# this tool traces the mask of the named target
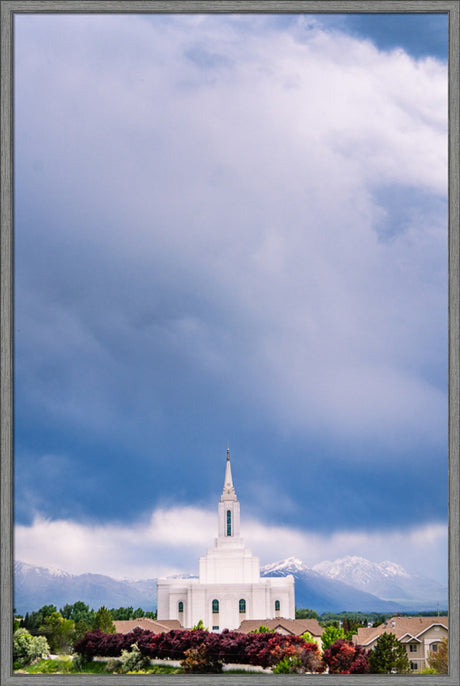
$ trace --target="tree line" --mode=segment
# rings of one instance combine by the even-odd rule
[[[66,604],[59,611],[55,605],[44,605],[38,611],[28,612],[22,617],[14,617],[14,630],[24,629],[32,636],[44,636],[47,640],[50,653],[71,653],[74,645],[84,637],[86,633],[97,630],[107,633],[115,633],[114,621],[136,619],[142,617],[148,617],[156,620],[156,612],[145,611],[141,608],[123,607],[107,609],[104,605],[97,610],[91,609],[82,601],[77,601],[72,604]]]

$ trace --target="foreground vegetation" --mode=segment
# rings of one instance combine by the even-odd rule
[[[351,641],[359,626],[368,626],[373,616],[375,625],[381,624],[388,617],[371,613],[347,613],[318,615],[312,610],[299,610],[296,614],[315,618],[325,627],[322,636],[322,647],[308,632],[300,636],[285,636],[263,627],[249,634],[225,630],[220,633],[209,632],[201,622],[191,630],[174,630],[159,634],[138,627],[127,634],[116,634],[113,618],[129,619],[147,615],[141,609],[121,608],[109,610],[103,606],[96,612],[81,602],[66,606],[58,612],[55,606],[46,606],[22,619],[15,618],[13,655],[15,672],[33,673],[154,673],[219,673],[226,666],[243,664],[280,673],[408,673],[410,669],[406,651],[393,634],[386,633],[379,637],[374,650],[368,651]],[[432,658],[425,673],[447,673],[447,639]],[[165,664],[152,664],[152,660],[179,660],[181,667]],[[102,656],[104,661],[93,659]]]

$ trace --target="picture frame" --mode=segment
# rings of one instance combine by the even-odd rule
[[[179,0],[175,1],[49,0],[4,0],[1,5],[1,336],[0,382],[1,414],[1,524],[0,653],[1,663],[0,682],[6,686],[30,683],[30,675],[12,675],[13,563],[13,394],[14,388],[13,365],[13,262],[14,240],[13,211],[13,107],[13,23],[15,15],[21,13],[334,13],[366,12],[377,13],[422,13],[444,12],[449,14],[449,371],[449,641],[451,648],[449,656],[449,676],[392,676],[392,683],[417,685],[428,680],[433,684],[458,684],[460,679],[459,645],[460,641],[460,558],[459,554],[460,490],[459,456],[460,448],[460,303],[459,156],[460,145],[459,134],[459,4],[454,0],[382,0],[375,2],[364,0]],[[112,675],[95,678],[97,682],[108,684],[154,684],[169,679],[187,684],[212,684],[217,678],[220,684],[272,684],[285,681],[282,676],[250,675],[241,677],[221,675],[137,676]],[[35,675],[33,679],[39,686],[60,683],[85,685],[95,683],[94,675],[60,676]],[[289,683],[324,682],[332,677],[326,675],[288,675]],[[359,675],[356,679],[364,686],[387,682],[387,675]],[[334,677],[334,683],[351,683],[348,675]]]

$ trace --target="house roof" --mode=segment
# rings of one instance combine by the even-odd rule
[[[371,643],[383,633],[393,633],[397,639],[405,643],[413,641],[420,641],[419,637],[429,629],[434,626],[442,626],[448,630],[448,617],[432,617],[393,617],[377,627],[365,628],[358,628],[357,643],[365,646]]]
[[[243,620],[240,626],[236,631],[243,633],[248,633],[258,628],[262,625],[267,627],[272,631],[276,631],[283,628],[287,633],[294,635],[301,635],[307,631],[313,636],[320,637],[324,630],[319,624],[316,619],[295,619],[275,618],[273,619]]]
[[[151,631],[155,633],[162,633],[170,631],[172,629],[180,629],[182,624],[177,620],[163,620],[159,621],[144,617],[131,620],[118,620],[114,621],[116,632],[125,634],[128,633],[137,627]]]

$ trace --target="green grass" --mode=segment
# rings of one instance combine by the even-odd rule
[[[102,674],[107,673],[106,668],[108,662],[88,662],[83,667],[78,669],[73,666],[71,659],[69,657],[60,659],[43,659],[39,662],[33,665],[22,667],[16,671],[25,672],[31,674],[88,674]],[[133,672],[131,673],[160,674],[174,674],[183,672],[182,668],[165,665],[153,665],[146,670],[139,672]]]

